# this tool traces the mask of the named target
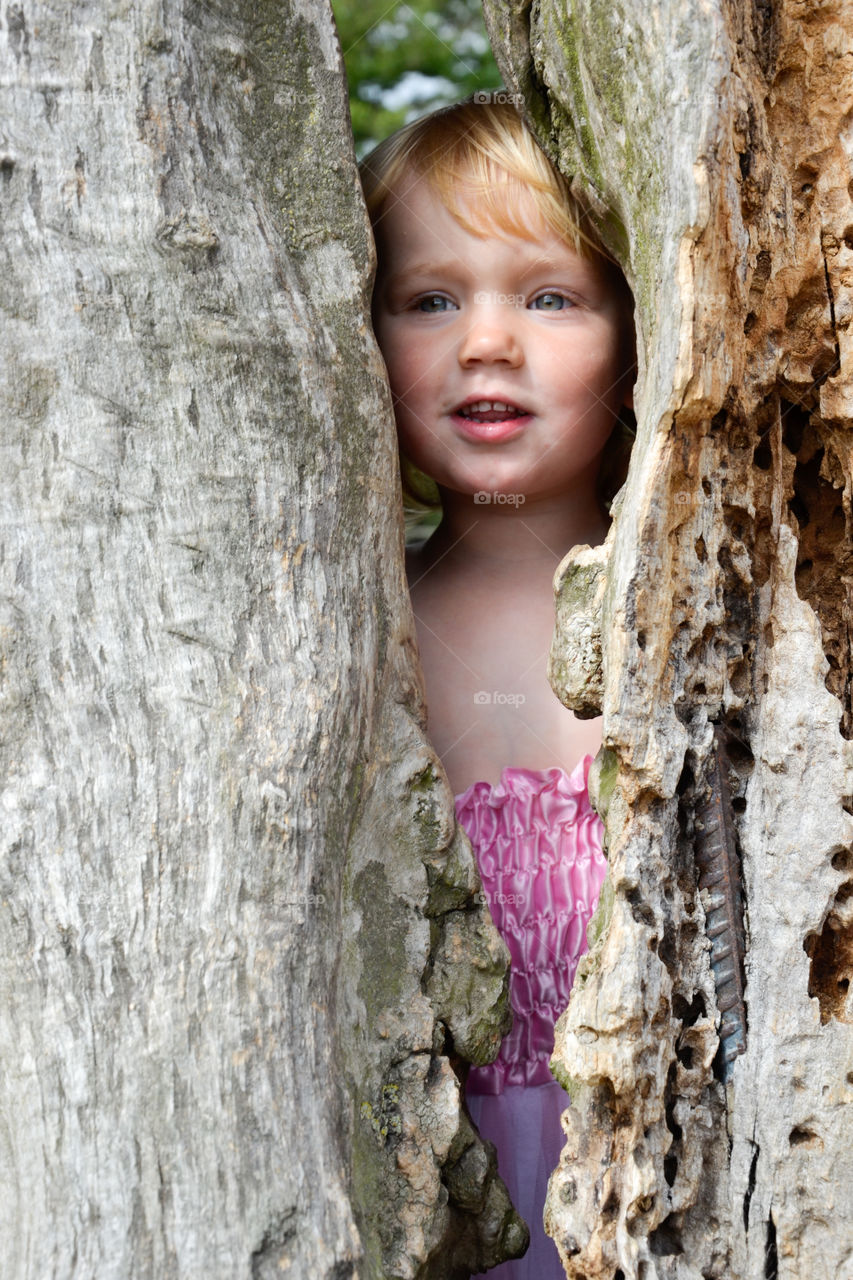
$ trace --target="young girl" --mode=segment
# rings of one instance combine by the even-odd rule
[[[429,730],[456,796],[458,817],[472,842],[493,917],[511,953],[514,1024],[494,1064],[469,1072],[466,1100],[481,1133],[497,1146],[499,1169],[532,1233],[528,1254],[489,1273],[513,1279],[560,1280],[564,1271],[541,1223],[547,1182],[563,1144],[559,1116],[569,1100],[549,1072],[554,1022],[565,1007],[604,873],[600,823],[586,795],[589,761],[601,742],[599,721],[581,721],[560,705],[546,681],[546,663],[554,622],[551,583],[555,566],[572,545],[601,543],[609,524],[597,490],[600,467],[621,408],[630,404],[633,366],[632,300],[622,275],[600,246],[561,178],[527,132],[510,103],[477,101],[458,105],[413,123],[381,145],[364,163],[362,175],[379,251],[373,321],[388,370],[403,458],[436,484],[443,514],[435,534],[408,555],[408,573],[429,706]]]

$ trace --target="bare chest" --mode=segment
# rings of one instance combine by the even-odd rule
[[[600,742],[599,721],[580,721],[558,702],[547,680],[547,662],[554,627],[550,596],[539,592],[525,599],[496,600],[474,589],[467,592],[412,593],[427,696],[430,736],[457,795],[475,781],[498,782],[502,769],[509,766],[542,769],[560,765],[568,770],[587,752],[595,753]]]

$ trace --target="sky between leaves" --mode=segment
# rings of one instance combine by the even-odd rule
[[[403,124],[436,107],[453,102],[479,89],[499,88],[501,80],[488,43],[479,0],[408,0],[404,3],[387,0],[332,0],[349,82],[353,129],[359,157]]]

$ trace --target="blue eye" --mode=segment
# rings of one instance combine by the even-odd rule
[[[454,309],[454,305],[451,300],[444,296],[439,294],[427,294],[416,300],[415,307],[416,310],[427,314],[440,314],[450,309]]]
[[[562,294],[554,292],[544,292],[533,299],[530,305],[531,309],[539,310],[549,312],[555,312],[570,308],[573,304],[569,298]]]

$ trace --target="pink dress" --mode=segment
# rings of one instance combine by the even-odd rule
[[[566,1007],[579,958],[586,949],[586,928],[596,904],[607,866],[601,843],[602,823],[590,805],[586,784],[592,757],[586,756],[569,776],[559,767],[543,771],[506,768],[497,787],[480,781],[456,798],[457,818],[471,840],[492,917],[511,954],[510,998],[515,1020],[494,1063],[468,1072],[467,1105],[479,1131],[497,1147],[499,1169],[514,1203],[530,1227],[531,1241],[526,1256],[489,1271],[489,1278],[505,1280],[565,1280],[555,1245],[545,1234],[542,1219],[548,1177],[557,1164],[563,1140],[559,1117],[570,1100],[549,1071],[556,1019]]]

